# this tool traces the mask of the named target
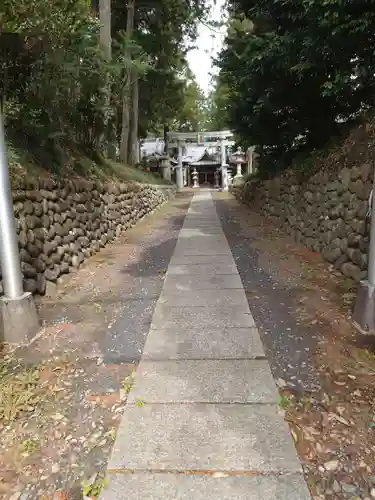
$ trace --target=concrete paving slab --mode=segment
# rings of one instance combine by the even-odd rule
[[[193,223],[197,226],[202,226],[216,228],[222,228],[222,226],[219,218],[217,217],[208,219],[204,217],[199,218],[195,217],[194,218],[188,215],[184,220],[183,225],[183,229],[187,226],[189,226],[192,230],[193,228]]]
[[[248,477],[244,476],[228,477],[214,477],[210,475],[204,475],[161,473],[136,472],[124,474],[108,474],[109,487],[104,490],[100,498],[105,500],[206,500],[210,498],[214,500],[312,500],[303,478],[300,474],[288,474],[280,476],[262,476]]]
[[[221,235],[223,232],[220,225],[214,226],[214,227],[202,224],[196,224],[196,223],[193,225],[185,224],[182,229],[187,236],[190,232],[190,234],[193,235],[198,233],[198,235],[201,234],[214,236],[219,235]]]
[[[172,293],[205,290],[239,289],[243,291],[243,286],[239,275],[222,275],[206,277],[192,276],[183,276],[185,275],[177,276],[167,275],[164,282],[163,293],[174,292]]]
[[[230,264],[223,264],[225,263],[217,264],[182,264],[176,265],[170,264],[167,271],[167,275],[195,275],[197,274],[201,276],[224,275],[232,275],[238,274],[237,268],[234,262]]]
[[[165,360],[170,359],[248,359],[264,357],[265,355],[260,337],[257,328],[245,328],[199,329],[189,328],[185,330],[177,328],[170,330],[150,330],[146,342],[143,353],[143,359]]]
[[[227,306],[219,308],[210,306],[208,307],[171,307],[158,302],[155,308],[154,314],[152,319],[151,328],[158,329],[179,328],[185,330],[189,328],[200,328],[204,329],[207,327],[219,328],[228,327],[232,328],[239,327],[251,327],[256,325],[248,307],[242,306]]]
[[[230,248],[226,245],[216,245],[218,244],[202,245],[181,243],[177,243],[174,254],[174,256],[204,255],[231,255]]]
[[[215,265],[222,264],[233,264],[235,261],[232,255],[227,254],[225,255],[201,255],[179,256],[177,255],[172,257],[171,262],[170,260],[170,265],[178,265],[183,264],[187,265],[200,264],[211,264]]]
[[[187,292],[182,295],[180,293],[174,294],[170,292],[166,293],[162,293],[159,299],[159,303],[175,307],[181,307],[192,306],[196,307],[211,306],[221,307],[232,306],[241,306],[245,307],[249,305],[245,294],[243,290],[199,290],[195,291]]]
[[[199,223],[206,224],[216,224],[220,225],[220,220],[218,216],[217,215],[208,217],[200,216],[196,214],[195,215],[191,214],[187,214],[187,215],[184,220],[184,223],[194,223],[192,222],[199,224]]]
[[[211,251],[217,249],[219,254],[224,250],[227,254],[230,250],[226,239],[222,236],[214,237],[216,236],[196,236],[189,238],[178,239],[175,250],[177,253],[181,251],[195,249],[199,249],[204,252]]]
[[[203,234],[199,235],[182,237],[178,239],[177,244],[179,246],[201,246],[206,249],[213,245],[217,246],[222,245],[229,248],[228,243],[223,233],[219,233],[217,234],[206,234],[208,235]]]
[[[211,222],[216,223],[220,220],[217,214],[215,208],[215,213],[211,210],[204,214],[195,212],[188,211],[186,216],[184,220],[186,221],[203,222],[207,223]]]
[[[205,222],[207,223],[212,222],[216,223],[220,221],[220,219],[217,214],[215,208],[215,213],[213,213],[212,210],[207,218],[204,214],[193,213],[189,211],[188,211],[184,220],[187,221],[198,221]]]
[[[214,228],[205,226],[201,226],[195,225],[195,228],[182,228],[179,235],[181,239],[194,237],[196,236],[201,237],[216,237],[224,235],[221,227]]]
[[[173,360],[171,361],[141,361],[137,369],[134,386],[128,397],[128,403],[134,403],[141,398],[147,403],[276,403],[280,400],[267,360]]]
[[[214,238],[223,236],[222,229],[218,227],[218,228],[207,227],[203,226],[199,226],[195,225],[195,229],[185,228],[182,230],[184,231],[182,235],[181,236],[180,241],[184,241],[192,236],[194,236],[214,237]]]
[[[202,244],[207,245],[212,243],[216,243],[216,241],[223,241],[227,243],[227,239],[222,231],[214,234],[205,233],[197,229],[195,234],[189,231],[184,231],[179,233],[178,243],[191,243],[195,242],[197,244]]]
[[[146,404],[142,406],[132,405],[126,406],[108,467],[110,471],[125,469],[137,470],[198,471],[230,471],[260,473],[300,472],[301,468],[287,425],[278,412],[276,405],[191,404],[181,405]]]
[[[184,220],[187,221],[199,222],[210,223],[218,223],[220,220],[217,214],[210,213],[210,216],[201,215],[197,213],[194,213],[188,212]]]
[[[215,214],[211,213],[209,216],[201,215],[200,215],[196,213],[191,213],[189,211],[184,220],[187,221],[200,223],[198,222],[207,223],[218,223],[220,219],[219,218],[215,212]]]

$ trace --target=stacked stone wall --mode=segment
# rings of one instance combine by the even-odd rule
[[[305,180],[300,180],[293,170],[267,181],[251,180],[240,187],[233,188],[233,193],[239,198],[273,220],[297,241],[318,252],[345,275],[357,281],[366,277],[367,271],[369,232],[368,206],[373,180],[373,168],[369,162],[359,166],[345,167],[333,174],[320,171]]]
[[[47,281],[55,282],[62,276],[79,268],[83,261],[98,251],[128,228],[132,227],[143,217],[168,200],[176,192],[173,187],[161,187],[134,183],[114,184],[96,182],[74,181],[55,182],[50,179],[33,184],[26,184],[13,193],[14,211],[25,290],[34,293],[45,294]],[[2,293],[2,283],[0,284],[0,293]]]

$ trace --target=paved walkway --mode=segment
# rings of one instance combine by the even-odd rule
[[[108,467],[109,486],[102,494],[101,499],[152,500],[282,500],[310,500],[288,427],[278,409],[279,398],[230,248],[221,227],[210,193],[203,191],[194,196],[178,240],[155,311],[143,354],[120,426]]]

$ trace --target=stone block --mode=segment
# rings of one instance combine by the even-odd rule
[[[323,250],[323,258],[332,263],[336,261],[341,255],[341,250],[339,247],[331,248],[333,247],[328,247]]]
[[[370,178],[374,168],[372,164],[370,163],[366,163],[361,166],[361,177],[363,182],[367,182]]]
[[[341,271],[344,275],[353,279],[358,282],[362,279],[362,275],[361,270],[359,267],[354,264],[350,262],[346,262],[348,263],[344,263],[341,267]]]

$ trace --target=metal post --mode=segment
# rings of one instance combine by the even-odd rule
[[[370,239],[368,253],[368,281],[369,285],[375,287],[375,202],[374,198],[375,186],[375,173],[374,171],[373,189],[372,193],[373,193],[371,205],[371,220],[370,235]]]
[[[353,320],[354,324],[361,333],[375,334],[375,201],[374,197],[375,189],[375,170],[374,172],[372,196],[369,201],[371,210],[370,243],[369,241],[368,256],[368,273],[367,280],[363,280],[359,284],[356,301],[353,313]]]
[[[4,296],[0,297],[0,340],[11,343],[19,344],[27,342],[36,334],[39,328],[39,322],[34,301],[31,293],[24,293],[16,229],[15,228],[11,187],[9,177],[6,149],[3,115],[0,110],[0,258],[3,280]]]
[[[182,189],[184,185],[183,173],[182,154],[182,143],[180,140],[178,143],[178,165],[176,169],[176,182],[178,189]]]
[[[15,299],[23,296],[23,287],[18,246],[17,235],[15,227],[11,186],[10,184],[6,149],[3,117],[0,111],[0,255],[4,292],[5,296],[11,299]]]

